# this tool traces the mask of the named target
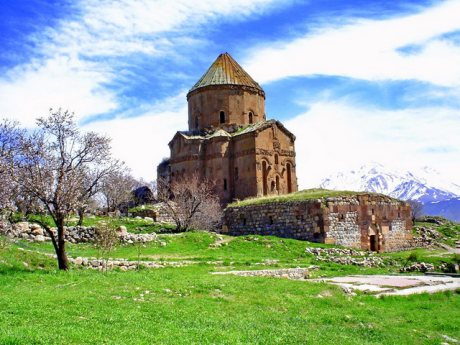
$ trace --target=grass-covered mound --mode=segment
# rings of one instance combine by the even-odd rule
[[[263,204],[281,202],[292,202],[310,200],[323,199],[333,197],[343,197],[361,195],[379,195],[393,200],[397,200],[388,196],[380,194],[367,192],[345,191],[330,190],[318,188],[313,189],[308,189],[288,194],[271,196],[257,197],[248,198],[246,199],[229,204],[228,207],[238,207],[243,206]]]
[[[460,224],[451,221],[442,217],[434,216],[424,216],[416,220],[413,228],[414,236],[419,236],[422,234],[427,237],[430,237],[435,239],[437,243],[442,243],[447,245],[451,247],[456,247],[458,242],[460,242]]]

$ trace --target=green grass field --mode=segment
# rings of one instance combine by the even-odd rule
[[[442,344],[445,335],[460,340],[460,294],[455,292],[396,297],[378,298],[364,294],[351,297],[338,288],[327,284],[262,277],[246,277],[211,275],[215,271],[320,265],[314,276],[329,276],[365,273],[395,273],[412,252],[385,254],[395,264],[382,268],[362,268],[354,266],[317,262],[313,256],[304,252],[307,246],[328,246],[293,240],[259,236],[225,237],[226,244],[213,248],[217,235],[205,232],[160,235],[160,240],[166,242],[166,247],[154,242],[141,248],[141,257],[146,260],[173,261],[187,260],[192,262],[189,266],[124,272],[120,271],[99,272],[74,267],[68,272],[57,271],[54,260],[40,253],[53,251],[50,244],[34,244],[19,242],[0,247],[0,344],[336,344]],[[424,249],[416,251],[419,259],[434,258],[440,262],[449,262],[455,259],[453,255]],[[69,245],[68,251],[71,256],[97,256],[97,251],[92,245]],[[138,245],[117,247],[111,256],[137,260]]]

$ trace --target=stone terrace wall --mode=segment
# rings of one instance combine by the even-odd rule
[[[51,239],[43,228],[38,224],[26,222],[20,222],[12,224],[5,221],[0,221],[0,234],[4,234],[10,238],[21,239],[33,242],[40,242],[51,241]],[[65,241],[72,243],[91,243],[95,242],[96,235],[95,228],[93,227],[73,226],[75,227],[65,227]],[[142,242],[149,242],[154,241],[158,238],[155,233],[147,234],[135,234],[127,232],[126,227],[121,226],[117,229],[117,233],[121,242],[127,243]],[[56,229],[52,228],[52,232],[56,235]]]
[[[321,225],[323,222],[323,213],[320,202],[312,201],[310,202],[299,202],[273,203],[261,205],[253,205],[241,207],[234,207],[225,209],[224,214],[224,224],[222,232],[232,235],[244,235],[251,234],[270,235],[303,240],[316,241],[322,236],[321,231]]]
[[[252,234],[269,235],[334,244],[366,250],[389,251],[404,249],[414,246],[411,233],[412,225],[409,205],[382,195],[370,194],[358,194],[360,195],[291,202],[282,202],[226,208],[224,215],[224,224],[222,232],[232,235],[243,235]]]

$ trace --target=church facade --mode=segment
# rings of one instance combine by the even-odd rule
[[[212,65],[187,94],[188,108],[188,131],[178,131],[169,143],[170,151],[170,158],[159,165],[157,169],[158,177],[171,182],[195,174],[215,182],[220,200],[225,204],[237,199],[268,195],[284,194],[297,191],[297,185],[295,155],[295,136],[278,121],[265,119],[265,92],[229,54],[225,53],[218,56]]]

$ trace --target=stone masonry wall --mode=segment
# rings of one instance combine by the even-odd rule
[[[360,228],[357,221],[358,216],[358,212],[347,212],[343,217],[338,213],[330,213],[328,216],[329,224],[329,230],[327,233],[327,238],[335,239],[335,243],[343,246],[357,248],[361,248],[361,233]]]
[[[269,235],[304,240],[315,241],[322,236],[320,226],[323,217],[320,204],[313,202],[290,202],[288,203],[275,203],[260,205],[254,205],[242,207],[232,207],[225,210],[223,232],[232,235],[243,235],[252,234]]]
[[[412,241],[407,241],[407,235],[405,229],[405,225],[403,220],[392,220],[389,230],[385,235],[385,245],[393,250],[401,250],[416,246]]]
[[[0,233],[15,239],[21,239],[33,242],[40,242],[51,241],[51,239],[45,230],[38,224],[26,222],[20,222],[12,224],[5,221],[0,221]],[[75,226],[73,227],[65,227],[64,237],[66,242],[74,243],[91,243],[95,242],[96,236],[96,231],[94,227]],[[157,240],[156,233],[146,234],[136,234],[127,232],[126,227],[120,226],[117,230],[120,242],[124,243],[145,242],[149,242]],[[52,228],[53,233],[56,237],[56,229]]]
[[[412,223],[410,215],[410,207],[405,203],[382,195],[372,194],[359,194],[352,196],[328,198],[291,202],[282,202],[236,207],[230,207],[225,210],[222,232],[232,235],[245,235],[250,234],[271,235],[310,241],[334,244],[366,250],[383,251],[391,251],[409,248],[414,245],[412,238]]]

